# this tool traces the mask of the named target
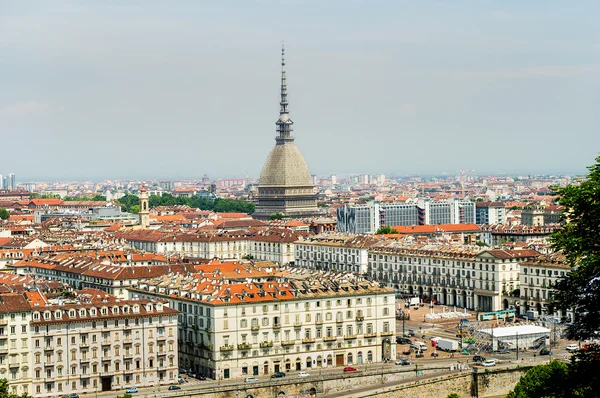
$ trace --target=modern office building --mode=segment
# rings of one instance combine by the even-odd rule
[[[380,203],[376,201],[370,202],[364,205],[355,206],[349,205],[343,206],[337,209],[338,227],[339,232],[364,234],[369,233],[375,233],[380,226],[402,226],[448,224],[475,224],[475,202],[453,199],[441,201],[421,200],[416,203]]]
[[[506,224],[506,212],[505,205],[501,202],[476,202],[476,224],[487,224],[485,225],[493,224],[497,224],[502,225]]]

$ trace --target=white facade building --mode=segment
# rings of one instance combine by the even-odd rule
[[[283,371],[299,371],[380,361],[384,358],[395,358],[395,299],[393,291],[378,284],[349,274],[316,273],[306,270],[282,271],[278,281],[235,283],[224,283],[209,295],[196,290],[188,291],[170,288],[157,280],[142,284],[134,293],[144,297],[163,298],[182,311],[180,322],[180,366],[216,379],[225,379]]]

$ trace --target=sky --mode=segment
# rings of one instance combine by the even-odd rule
[[[583,173],[600,152],[600,1],[560,1],[414,0],[366,1],[353,0],[91,1],[52,1],[3,0],[0,4],[0,174],[17,173],[17,180],[172,179],[211,177],[257,176],[273,145],[279,109],[280,46],[285,41],[290,111],[297,143],[313,174],[383,173],[390,175],[457,173],[461,169],[476,170],[471,174]]]

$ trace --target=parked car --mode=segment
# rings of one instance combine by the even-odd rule
[[[473,358],[473,362],[479,363],[480,362],[485,362],[486,360],[486,358],[480,355],[475,355]]]
[[[402,359],[398,359],[395,363],[397,365],[410,365],[410,361],[409,360],[405,358],[400,358]]]
[[[410,344],[413,342],[410,339],[402,337],[396,337],[396,343],[399,344]]]
[[[188,375],[190,377],[195,378],[197,375],[195,373],[189,372]]]
[[[407,334],[409,338],[410,337],[414,337],[415,335],[415,331],[413,329],[409,329]]]
[[[180,384],[184,384],[186,381],[181,377],[178,378],[178,383]]]
[[[271,378],[281,378],[286,376],[287,375],[283,372],[277,372],[272,375],[271,374]]]
[[[306,372],[299,372],[298,375],[298,377],[309,377],[309,374]]]
[[[176,385],[172,385],[170,386],[169,386],[168,390],[180,390],[181,388],[181,387]]]
[[[196,379],[203,381],[207,380],[206,379],[206,376],[198,374],[197,376],[196,374]]]
[[[570,352],[574,352],[579,350],[579,346],[576,344],[568,344],[565,349]]]
[[[550,355],[551,353],[551,351],[547,348],[542,348],[539,353],[539,355]]]
[[[125,392],[128,393],[136,393],[138,392],[138,388],[136,387],[129,387],[131,388],[127,388]]]
[[[74,393],[66,395],[65,394],[64,398],[79,398],[79,395],[77,393]]]
[[[245,382],[249,383],[253,382],[257,382],[259,381],[258,378],[254,377],[246,377],[245,380]]]
[[[179,373],[180,375],[185,374],[187,374],[187,370],[183,369],[179,369]]]
[[[353,367],[347,366],[348,367],[344,367],[343,371],[346,372],[350,372],[357,371],[357,369]]]
[[[485,360],[482,364],[482,366],[487,367],[495,366],[496,365],[496,361],[493,359],[488,359],[490,360]]]

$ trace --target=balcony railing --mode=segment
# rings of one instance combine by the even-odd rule
[[[302,343],[305,344],[309,343],[313,343],[315,342],[315,338],[304,338],[303,340],[302,338]]]
[[[380,336],[390,336],[394,334],[394,331],[383,331],[385,332],[380,332]]]
[[[224,345],[220,347],[220,351],[232,351],[234,348],[234,346],[232,345]]]
[[[282,340],[281,343],[282,346],[291,346],[295,345],[295,340]]]
[[[273,324],[273,329],[279,329],[281,328],[281,324]]]
[[[364,321],[364,316],[361,315],[356,317],[356,321],[360,322]]]
[[[50,351],[54,350],[54,349],[53,345],[47,345],[44,347],[44,351]]]
[[[293,326],[296,328],[301,328],[303,324],[301,323],[303,322],[295,322]]]
[[[336,318],[336,323],[342,323],[345,321],[341,318]]]
[[[322,325],[323,324],[323,320],[322,319],[318,319],[314,322],[318,325]]]
[[[330,336],[328,337],[323,337],[323,341],[333,341],[337,340],[337,337],[335,336]]]
[[[241,343],[239,344],[238,345],[238,350],[247,350],[252,348],[252,344],[250,343]]]
[[[345,335],[344,338],[345,340],[349,340],[356,339],[357,337],[357,335]]]
[[[258,325],[252,325],[251,327],[251,331],[258,331],[260,328],[260,326]]]
[[[375,332],[371,333],[365,333],[364,336],[366,338],[373,338],[377,336],[377,333]]]
[[[273,346],[273,342],[271,341],[265,341],[260,343],[260,348],[268,348]]]

